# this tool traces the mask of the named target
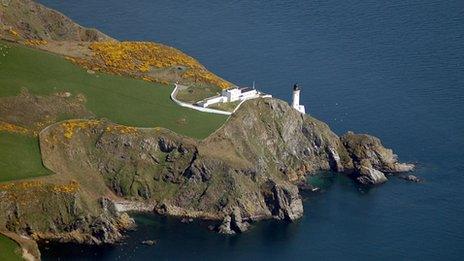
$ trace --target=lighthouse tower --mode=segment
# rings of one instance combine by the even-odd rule
[[[304,114],[305,112],[305,107],[302,105],[300,105],[300,86],[299,88],[298,84],[294,84],[293,88],[292,105],[293,108]]]

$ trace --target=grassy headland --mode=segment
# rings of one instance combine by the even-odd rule
[[[113,122],[129,126],[146,127],[162,127],[167,128],[177,133],[200,139],[206,137],[215,130],[226,120],[225,116],[203,113],[180,107],[171,101],[169,97],[173,87],[169,85],[156,84],[150,82],[112,75],[97,73],[93,74],[67,61],[62,57],[15,44],[2,43],[3,48],[7,46],[6,50],[0,51],[6,56],[0,56],[0,67],[2,71],[0,78],[0,97],[17,96],[22,88],[26,88],[34,95],[50,95],[57,92],[68,92],[73,95],[82,94],[86,100],[85,107],[99,118],[106,118]]]

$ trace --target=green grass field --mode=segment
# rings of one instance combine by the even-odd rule
[[[200,139],[204,138],[214,131],[226,120],[226,116],[203,113],[193,110],[180,107],[169,99],[173,86],[162,85],[124,77],[105,74],[89,74],[83,69],[66,60],[60,56],[9,43],[0,42],[1,45],[8,45],[7,54],[3,56],[0,50],[0,96],[12,96],[17,95],[22,87],[26,87],[31,93],[44,95],[60,91],[67,91],[73,94],[81,93],[85,95],[87,99],[86,107],[100,118],[106,118],[116,123],[132,126],[143,127],[162,127],[170,129],[177,133]]]
[[[85,94],[87,101],[85,106],[99,118],[106,118],[113,122],[130,126],[143,127],[163,127],[184,135],[199,139],[205,138],[227,120],[225,116],[205,113],[180,107],[170,100],[170,94],[174,87],[124,77],[105,74],[91,74],[60,56],[14,44],[0,41],[0,97],[17,96],[23,87],[27,88],[31,93],[39,95],[46,95],[61,91],[71,92],[74,96],[80,93]],[[0,133],[0,182],[39,176],[50,174],[42,165],[37,138],[16,134]]]
[[[41,160],[38,142],[37,138],[26,136],[19,134],[13,134],[2,132],[0,132],[0,182],[42,176],[50,174],[52,173],[44,167]]]
[[[7,237],[0,235],[0,260],[5,261],[22,260],[20,253],[21,253],[21,250],[17,243]]]

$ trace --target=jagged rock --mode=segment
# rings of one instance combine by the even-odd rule
[[[341,159],[338,153],[334,148],[330,147],[329,150],[329,163],[332,169],[338,172],[342,172],[344,171],[344,167],[341,161]]]
[[[285,219],[291,221],[293,221],[299,218],[303,215],[303,207],[301,198],[299,194],[298,187],[294,185],[287,185],[277,184],[273,181],[269,181],[262,187],[262,191],[265,198],[266,203],[269,209],[273,216],[279,219]]]
[[[222,234],[228,234],[230,235],[238,233],[242,233],[248,230],[250,226],[250,224],[242,219],[242,216],[239,208],[235,208],[233,212],[229,215],[225,216],[221,224],[218,228],[218,232]]]
[[[231,235],[236,233],[231,227],[231,225],[232,219],[230,215],[226,215],[223,220],[221,225],[219,226],[218,231],[218,232],[222,234],[226,234]]]
[[[242,233],[248,230],[250,226],[248,222],[244,221],[242,218],[241,213],[239,208],[235,208],[233,212],[231,217],[232,219],[231,225],[232,229],[238,232]]]
[[[293,185],[288,186],[274,186],[274,192],[279,208],[278,217],[282,219],[286,219],[292,221],[300,218],[303,214],[303,207],[301,198],[297,187]]]
[[[203,182],[205,182],[211,179],[211,173],[209,172],[204,164],[201,164],[199,167],[197,164],[193,164],[184,172],[184,176],[190,179],[199,180],[200,180]]]
[[[96,219],[94,220],[90,227],[91,229],[91,233],[95,242],[91,242],[95,244],[110,243],[115,243],[119,241],[122,237],[120,231],[116,225],[112,223],[112,222],[107,216],[101,215]]]
[[[168,153],[172,151],[177,148],[177,147],[174,142],[163,137],[159,139],[159,148],[160,148],[162,152]]]
[[[385,182],[388,180],[387,179],[383,172],[377,170],[370,167],[362,166],[359,173],[361,175],[357,177],[357,181],[361,183],[361,184],[370,185],[380,184]]]
[[[100,201],[100,203],[104,212],[107,212],[113,215],[117,215],[117,211],[115,205],[110,199],[106,198],[101,198]]]

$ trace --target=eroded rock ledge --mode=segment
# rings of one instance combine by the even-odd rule
[[[303,206],[297,185],[305,180],[306,176],[319,170],[331,170],[348,174],[362,184],[377,184],[387,181],[386,174],[413,170],[413,165],[400,163],[391,150],[384,148],[378,139],[372,136],[349,133],[340,138],[330,130],[326,124],[292,109],[285,102],[274,99],[257,99],[245,103],[219,130],[203,141],[199,141],[179,135],[165,129],[140,129],[122,126],[99,120],[77,120],[58,123],[49,127],[40,133],[40,144],[44,165],[55,173],[53,182],[65,182],[71,180],[80,186],[69,195],[53,197],[44,196],[44,202],[36,208],[19,205],[11,201],[6,194],[0,194],[0,227],[39,238],[100,244],[115,242],[122,237],[121,231],[131,226],[133,221],[116,210],[132,210],[155,211],[162,214],[223,221],[219,230],[225,233],[245,232],[250,221],[272,218],[294,221],[303,215]],[[38,221],[32,217],[37,213],[43,213],[43,220]],[[124,203],[114,205],[115,200]]]

